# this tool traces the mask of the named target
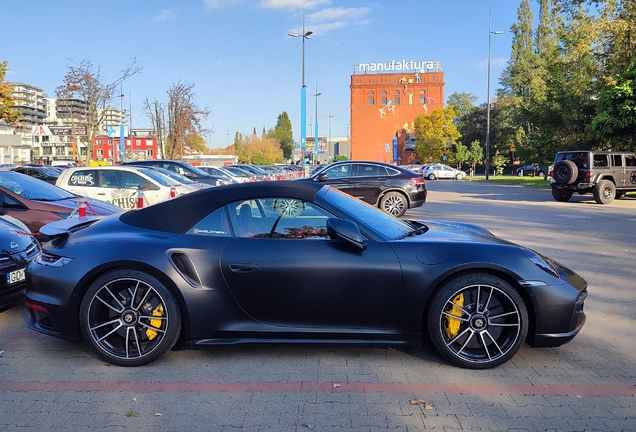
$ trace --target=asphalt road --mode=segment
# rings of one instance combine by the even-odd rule
[[[270,345],[229,346],[172,352],[147,367],[123,368],[107,365],[92,356],[85,345],[66,342],[32,332],[25,326],[20,307],[0,314],[0,398],[0,431],[65,429],[70,430],[119,430],[292,431],[376,431],[465,430],[636,431],[636,284],[635,255],[636,199],[626,198],[607,206],[596,205],[591,196],[576,196],[568,203],[553,202],[549,189],[499,185],[480,181],[428,181],[429,197],[425,206],[408,212],[406,217],[474,222],[503,237],[546,254],[583,275],[589,281],[589,296],[586,302],[587,324],[573,341],[561,347],[536,349],[524,346],[511,361],[493,370],[473,371],[451,367],[430,348],[401,348],[354,346]]]

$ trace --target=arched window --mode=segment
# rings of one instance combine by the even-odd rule
[[[400,103],[400,92],[399,90],[395,90],[393,93],[394,97],[393,100],[393,104],[395,105],[399,105]]]
[[[419,91],[419,100],[420,104],[425,104],[426,102],[425,95],[426,97],[426,91],[422,89],[422,90]]]
[[[369,91],[368,94],[368,104],[370,105],[374,105],[374,100],[375,102],[374,95],[374,91]]]
[[[386,105],[387,103],[387,96],[388,94],[386,90],[382,90],[381,93],[381,103],[382,105]]]

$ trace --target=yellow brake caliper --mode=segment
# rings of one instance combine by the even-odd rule
[[[446,316],[446,323],[445,330],[448,337],[452,340],[458,333],[460,328],[461,320],[456,318],[453,318]],[[462,316],[462,310],[460,309],[464,304],[464,297],[462,293],[459,293],[452,301],[453,305],[451,309],[447,314],[460,317]]]
[[[162,304],[160,304],[153,310],[152,315],[160,317],[164,315],[164,310]],[[149,328],[146,330],[146,334],[149,340],[153,340],[158,334],[155,330]],[[162,320],[158,319],[150,319],[150,326],[160,329],[162,324]]]

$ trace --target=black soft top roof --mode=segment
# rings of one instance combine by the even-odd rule
[[[305,180],[287,180],[236,184],[205,189],[184,195],[137,210],[130,210],[119,217],[123,223],[141,228],[174,233],[182,233],[186,231],[195,223],[203,217],[218,208],[231,202],[249,199],[276,197],[288,197],[311,201],[324,184]]]

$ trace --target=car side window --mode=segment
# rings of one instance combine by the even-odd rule
[[[597,155],[593,155],[593,166],[596,167],[605,167],[609,166],[608,161],[607,155],[603,154],[595,154]]]
[[[352,165],[350,164],[343,164],[327,169],[326,173],[327,173],[329,179],[338,178],[351,177]]]
[[[636,166],[636,156],[634,155],[626,155],[626,166]]]
[[[335,216],[325,210],[308,202],[291,198],[276,197],[245,201],[240,201],[227,205],[235,237],[248,238],[295,239],[315,240],[329,239],[326,227],[327,219]]]
[[[68,186],[96,187],[99,187],[98,180],[95,170],[78,170],[73,173],[70,177],[68,181]]]
[[[623,159],[622,155],[613,155],[611,156],[612,166],[617,167],[622,167],[623,165]]]
[[[358,167],[357,177],[376,176],[382,175],[386,175],[386,169],[381,175],[379,169],[380,168],[376,165],[366,164],[359,164]]]
[[[188,234],[219,237],[231,237],[231,233],[226,208],[222,207],[212,212],[193,226],[187,233]]]

